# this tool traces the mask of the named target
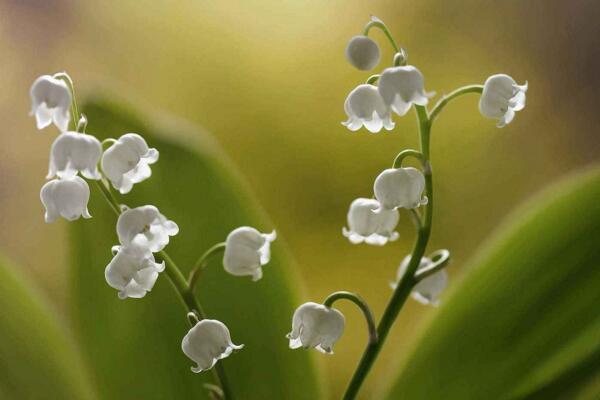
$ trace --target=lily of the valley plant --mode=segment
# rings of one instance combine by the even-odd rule
[[[343,291],[333,293],[322,303],[308,302],[301,305],[293,313],[291,330],[287,336],[290,349],[313,348],[325,354],[332,354],[334,345],[344,333],[345,317],[332,305],[343,298],[357,305],[365,316],[369,333],[369,341],[343,399],[354,399],[383,346],[387,336],[403,305],[409,296],[423,304],[437,305],[449,279],[445,269],[450,257],[449,250],[441,249],[426,255],[433,219],[433,172],[430,154],[430,139],[433,123],[449,102],[465,94],[480,94],[479,109],[483,116],[497,120],[497,127],[503,127],[513,121],[516,112],[524,109],[527,84],[520,85],[510,76],[503,74],[492,75],[483,83],[461,87],[441,97],[433,107],[427,107],[434,94],[425,90],[424,76],[416,66],[408,65],[407,51],[398,46],[384,23],[373,16],[361,34],[350,39],[346,49],[346,58],[357,69],[367,71],[377,67],[381,59],[379,45],[367,36],[373,27],[382,30],[396,53],[390,65],[350,91],[343,106],[348,119],[341,123],[353,132],[364,129],[373,133],[394,130],[393,115],[404,116],[414,109],[417,121],[421,149],[406,149],[398,153],[389,168],[385,168],[373,181],[373,193],[351,201],[343,234],[353,244],[382,246],[398,240],[396,228],[400,220],[400,210],[406,210],[415,226],[416,239],[412,252],[402,258],[393,282],[390,300],[378,324],[363,297]],[[159,161],[159,151],[151,147],[139,133],[113,133],[121,136],[100,141],[92,134],[86,132],[87,118],[78,111],[73,82],[68,74],[63,72],[37,78],[31,88],[32,111],[38,130],[54,124],[60,131],[50,149],[48,180],[41,188],[40,197],[45,209],[45,220],[49,223],[61,217],[69,221],[92,217],[87,206],[90,195],[89,183],[95,185],[117,217],[115,227],[119,243],[112,247],[112,260],[107,261],[105,276],[108,287],[115,289],[120,299],[139,299],[149,294],[163,271],[172,283],[186,308],[182,315],[187,316],[192,328],[182,335],[182,351],[196,364],[191,367],[192,372],[213,371],[216,385],[209,385],[213,397],[231,400],[232,394],[223,370],[218,362],[244,346],[234,344],[228,326],[216,319],[208,319],[193,292],[201,271],[212,256],[223,253],[223,269],[231,275],[258,280],[264,275],[262,267],[270,261],[270,246],[276,237],[275,232],[262,233],[251,227],[240,227],[232,231],[223,242],[215,244],[200,256],[187,279],[165,250],[172,237],[179,234],[179,226],[152,204],[129,206],[118,201],[114,190],[125,196],[137,184],[151,177],[153,164]],[[407,158],[415,159],[417,168],[402,165]]]

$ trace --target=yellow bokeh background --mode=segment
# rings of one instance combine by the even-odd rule
[[[64,315],[68,313],[66,223],[44,224],[38,194],[46,172],[49,147],[55,135],[51,129],[38,133],[29,113],[29,86],[38,75],[66,70],[74,79],[81,98],[96,91],[110,92],[147,110],[165,111],[196,123],[211,132],[240,169],[290,247],[302,278],[303,300],[321,301],[332,291],[344,289],[363,294],[379,318],[391,293],[388,285],[413,241],[412,227],[406,215],[401,219],[400,241],[382,248],[351,245],[341,234],[349,203],[358,196],[371,197],[373,179],[401,149],[418,146],[413,113],[397,120],[392,133],[351,133],[339,123],[344,120],[343,103],[348,92],[370,75],[353,69],[345,60],[343,51],[349,37],[361,32],[371,13],[383,19],[409,55],[409,62],[424,72],[427,89],[443,94],[465,84],[482,83],[488,75],[505,71],[521,83],[528,80],[527,107],[503,130],[478,114],[476,95],[466,96],[448,106],[433,128],[432,147],[436,201],[431,249],[443,247],[452,250],[451,286],[467,273],[463,267],[467,259],[513,207],[563,174],[600,159],[599,116],[597,111],[600,27],[595,18],[600,6],[592,1],[362,1],[245,1],[139,0],[135,1],[1,0],[0,5],[0,124],[0,250],[19,264]],[[436,310],[408,301],[361,396],[367,400],[395,372],[419,331]],[[319,357],[331,399],[340,396],[366,343],[366,329],[358,311],[342,303],[348,326],[332,357]],[[371,31],[383,51],[382,66],[389,65],[393,55],[382,33]]]

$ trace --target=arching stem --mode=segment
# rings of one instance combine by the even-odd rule
[[[208,262],[211,257],[220,253],[224,252],[226,246],[226,242],[222,242],[216,244],[210,248],[204,253],[200,257],[196,262],[194,266],[189,275],[188,282],[189,290],[193,292],[203,269],[207,266]]]
[[[376,326],[372,312],[364,299],[357,294],[345,291],[339,291],[331,294],[326,298],[323,304],[327,307],[331,307],[337,301],[343,299],[349,300],[359,307],[363,314],[367,323],[369,335],[369,346],[377,344],[378,338]]]
[[[483,85],[469,85],[457,89],[447,95],[444,95],[436,104],[433,108],[429,116],[429,119],[432,123],[446,105],[452,100],[465,94],[474,93],[482,93],[483,89]]]

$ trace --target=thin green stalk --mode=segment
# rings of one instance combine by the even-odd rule
[[[400,49],[390,32],[384,23],[380,21],[375,20],[371,20],[365,27],[363,31],[363,35],[367,36],[371,28],[375,27],[381,30],[385,35],[391,44],[394,49],[396,53],[400,52]]]
[[[195,286],[200,276],[202,271],[206,266],[210,258],[215,255],[224,251],[226,247],[226,242],[222,242],[216,244],[210,248],[203,254],[200,257],[196,262],[193,268],[190,273],[188,280],[189,290],[194,293]]]
[[[429,140],[431,125],[425,106],[415,106],[417,115],[422,153],[426,164],[424,170],[426,186],[426,193],[429,199],[422,222],[417,231],[417,237],[411,254],[411,258],[406,272],[399,282],[385,310],[377,329],[378,339],[377,343],[370,343],[365,350],[357,368],[344,395],[344,400],[354,400],[383,346],[391,328],[398,315],[400,310],[416,284],[415,273],[425,252],[431,231],[433,199],[432,173],[429,161]]]
[[[343,299],[349,300],[359,307],[363,314],[367,323],[368,330],[369,334],[369,344],[375,344],[378,340],[377,330],[376,327],[372,311],[366,302],[362,297],[357,294],[351,292],[345,291],[339,291],[331,294],[326,298],[323,304],[327,307],[331,307],[337,301]]]
[[[70,91],[72,100],[71,103],[71,108],[73,128],[75,130],[77,130],[78,124],[80,119],[80,115],[78,109],[73,81],[70,77],[66,72],[62,72],[54,75],[54,78],[61,79],[66,83]]]
[[[472,93],[482,93],[483,89],[483,85],[468,85],[455,90],[449,94],[442,97],[433,108],[430,114],[429,119],[432,123],[446,105],[452,100],[465,94]]]

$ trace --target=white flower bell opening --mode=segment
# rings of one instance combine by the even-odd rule
[[[120,299],[133,298],[141,298],[145,296],[147,292],[151,291],[158,277],[159,273],[163,271],[165,267],[164,261],[161,263],[156,263],[153,255],[146,252],[145,248],[139,248],[135,243],[128,246],[114,246],[113,251],[114,257],[105,269],[105,277],[108,284],[119,291],[118,295]]]
[[[503,74],[496,74],[488,78],[484,84],[483,92],[480,98],[479,107],[481,114],[486,117],[498,120],[497,127],[501,128],[510,123],[514,118],[516,112],[521,110],[525,107],[526,97],[526,93],[528,86],[527,82],[523,85],[518,85],[514,79],[507,75]]]
[[[117,232],[120,243],[124,246],[128,246],[134,244],[153,253],[161,251],[169,242],[169,237],[177,234],[179,229],[176,223],[167,219],[159,211],[155,206],[149,205],[126,210],[119,216],[117,223]]]
[[[56,138],[51,148],[48,179],[57,176],[62,177],[73,176],[80,172],[85,178],[92,179],[100,179],[101,177],[97,167],[102,153],[102,147],[100,142],[94,136],[76,132],[64,132]]]
[[[35,116],[37,128],[41,130],[53,123],[62,131],[67,131],[70,119],[71,93],[66,83],[62,80],[49,75],[44,75],[37,78],[31,86],[30,93],[32,104],[30,115]]]
[[[103,171],[112,184],[114,188],[122,194],[130,192],[134,184],[141,182],[150,177],[152,173],[150,165],[158,161],[159,155],[157,150],[153,148],[149,148],[146,142],[140,135],[133,133],[129,133],[122,136],[110,147],[105,151],[102,157],[102,167]]]
[[[445,269],[442,269],[423,279],[413,287],[411,295],[417,301],[425,305],[429,305],[438,306],[440,302],[438,298],[447,286],[448,282],[448,275]],[[407,269],[410,262],[411,256],[407,255],[403,260],[398,269],[396,282],[399,282],[406,272]],[[426,268],[432,263],[432,260],[426,257],[423,257],[416,272]],[[397,287],[397,283],[392,283],[391,286],[393,290]]]
[[[345,319],[342,313],[336,309],[312,302],[307,302],[298,307],[294,313],[292,324],[292,331],[286,336],[289,340],[289,348],[296,349],[301,347],[305,349],[314,348],[323,353],[329,354],[333,354],[333,346],[343,334],[345,325]]]
[[[380,51],[377,43],[368,37],[363,35],[358,35],[351,38],[345,50],[345,54],[348,61],[357,69],[365,71],[371,70],[377,66],[380,60]]]
[[[379,79],[378,88],[381,97],[386,105],[390,107],[396,113],[402,117],[406,114],[413,104],[425,106],[428,102],[428,98],[434,93],[426,93],[424,89],[424,78],[421,72],[415,66],[402,66],[386,68]]]
[[[261,279],[263,274],[262,267],[270,261],[270,243],[276,239],[276,232],[274,231],[269,234],[264,234],[251,227],[240,227],[230,232],[226,240],[226,244],[223,262],[225,270],[229,273],[236,276],[251,276],[253,281]]]
[[[394,231],[399,221],[399,212],[396,210],[382,210],[377,213],[373,212],[381,208],[379,201],[374,199],[358,198],[351,203],[347,216],[348,228],[343,228],[343,235],[348,238],[351,243],[356,244],[365,243],[373,245],[384,245],[389,241],[396,241],[400,235]]]
[[[362,84],[352,90],[345,101],[344,108],[345,112],[348,116],[348,120],[341,123],[352,131],[357,131],[363,126],[372,133],[378,133],[383,127],[387,130],[392,130],[395,125],[391,119],[391,112],[388,106],[384,102],[375,86],[368,84]]]
[[[89,188],[86,182],[81,178],[77,176],[73,176],[61,179],[56,179],[49,181],[41,188],[40,195],[41,200],[46,210],[45,215],[45,221],[48,223],[54,222],[60,216],[69,221],[75,220],[81,217],[86,218],[91,218],[87,206],[90,194]]]
[[[427,197],[422,195],[425,185],[425,178],[420,170],[410,167],[404,168],[393,168],[384,170],[376,179],[374,185],[374,190],[375,196],[380,203],[381,208],[375,212],[385,210],[392,210],[400,207],[410,209],[418,207],[427,203]]]
[[[183,338],[182,343],[182,349],[186,356],[198,364],[190,369],[195,373],[199,373],[212,368],[218,360],[228,357],[234,350],[242,349],[244,345],[236,345],[232,342],[229,331],[225,324],[217,320],[205,319],[196,323]]]

